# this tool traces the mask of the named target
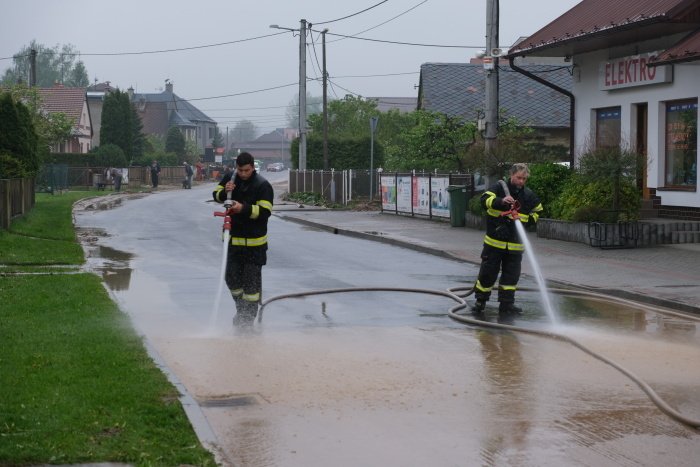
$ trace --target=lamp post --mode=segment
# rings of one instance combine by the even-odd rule
[[[374,200],[373,199],[373,165],[374,143],[374,135],[378,121],[378,116],[374,116],[370,118],[371,142],[370,167],[370,201]]]
[[[299,170],[306,170],[306,158],[307,154],[306,133],[306,37],[307,23],[305,19],[300,19],[300,29],[296,29],[284,27],[274,24],[269,26],[270,28],[286,30],[294,32],[299,31],[300,40],[299,51],[299,165]]]

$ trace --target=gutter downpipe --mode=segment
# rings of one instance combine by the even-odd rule
[[[509,64],[512,69],[552,89],[569,97],[570,101],[569,124],[570,124],[569,137],[570,169],[574,170],[574,151],[575,143],[574,136],[575,114],[575,96],[570,92],[528,71],[521,68],[514,64],[515,57],[511,56],[509,59]]]

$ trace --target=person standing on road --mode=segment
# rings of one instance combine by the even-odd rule
[[[500,180],[480,196],[481,204],[487,212],[487,228],[481,255],[482,262],[475,288],[475,296],[476,302],[472,308],[475,313],[482,313],[491,294],[492,288],[501,272],[498,291],[499,313],[504,314],[522,313],[522,309],[514,305],[516,288],[520,277],[522,257],[524,246],[519,236],[515,222],[533,225],[537,222],[539,215],[543,208],[537,195],[525,185],[530,173],[527,164],[517,163],[511,167],[508,181]]]
[[[113,181],[114,185],[114,191],[119,192],[121,189],[122,181],[123,177],[122,174],[121,169],[114,167],[110,169],[111,177]]]
[[[192,187],[192,180],[194,172],[192,167],[189,163],[185,161],[184,163],[185,179],[184,188],[189,189],[193,188]]]
[[[159,174],[161,170],[160,166],[157,161],[158,160],[153,160],[151,166],[150,165],[150,170],[152,185],[153,189],[158,187],[159,179]]]
[[[236,156],[236,172],[228,172],[218,184],[213,192],[214,200],[227,206],[231,217],[230,241],[225,274],[225,280],[236,305],[236,314],[233,324],[252,323],[257,313],[262,291],[262,266],[266,265],[267,239],[267,224],[272,211],[274,194],[271,184],[254,170],[254,157],[250,153],[244,152]],[[232,200],[227,202],[227,195],[230,191]]]

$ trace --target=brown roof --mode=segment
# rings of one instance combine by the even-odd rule
[[[684,62],[699,60],[700,58],[700,29],[698,29],[670,48],[650,60],[650,65],[661,65]]]
[[[51,88],[38,88],[38,92],[42,100],[41,108],[50,113],[63,113],[68,117],[73,119],[74,125],[79,125],[83,107],[83,105],[86,101],[86,88],[71,88],[59,86],[55,86]]]
[[[510,49],[508,55],[568,56],[605,48],[615,45],[639,41],[696,29],[700,21],[700,3],[696,0],[583,0],[561,16]]]

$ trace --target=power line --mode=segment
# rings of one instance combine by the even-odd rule
[[[411,11],[421,5],[427,2],[429,0],[424,0],[419,3],[397,15],[385,21],[367,29],[357,32],[351,36],[355,36],[371,30],[375,29],[396,19]],[[346,39],[341,37],[341,39],[337,39],[333,41],[330,41],[327,43],[338,42]]]
[[[387,2],[389,0],[384,0],[372,6],[360,11],[344,17],[333,20],[322,22],[318,22],[313,24],[326,24],[334,22],[343,20],[362,13],[374,8],[382,4]]]
[[[361,40],[373,42],[386,43],[400,45],[404,45],[424,47],[449,48],[477,49],[482,49],[485,47],[482,45],[475,46],[465,45],[448,45],[434,44],[416,43],[384,40],[360,37],[340,34],[332,33],[328,32],[329,35],[351,39]],[[312,30],[315,32],[319,32],[321,31]]]

